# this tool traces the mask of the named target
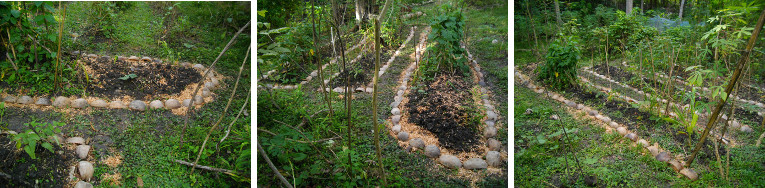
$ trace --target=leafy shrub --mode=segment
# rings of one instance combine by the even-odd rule
[[[441,8],[445,12],[434,18],[430,23],[432,30],[427,38],[436,44],[428,47],[427,50],[430,54],[421,65],[420,69],[426,78],[433,78],[436,73],[440,70],[445,70],[451,73],[455,73],[457,68],[467,77],[470,73],[466,58],[464,49],[460,47],[460,42],[464,34],[463,28],[465,24],[461,11],[454,9],[449,5],[444,4]]]
[[[47,139],[61,132],[59,128],[65,124],[63,123],[54,121],[52,124],[40,123],[33,121],[24,125],[32,128],[26,132],[17,134],[13,136],[13,139],[16,143],[17,150],[23,146],[24,150],[32,159],[36,159],[35,151],[38,143],[44,148],[53,153],[53,145],[47,141]],[[59,140],[53,139],[54,142],[58,142]]]
[[[546,84],[551,86],[556,89],[563,89],[572,85],[577,80],[576,73],[577,63],[580,58],[581,54],[575,37],[562,37],[566,40],[557,39],[549,47],[545,63],[537,68],[538,78],[542,80]]]
[[[658,30],[655,28],[647,26],[647,18],[642,16],[636,15],[629,16],[625,13],[620,11],[617,14],[617,19],[612,24],[608,26],[608,31],[610,40],[617,42],[624,48],[631,48],[636,47],[640,42],[645,40],[649,40],[658,34]]]

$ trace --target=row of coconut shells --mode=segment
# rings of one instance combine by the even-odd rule
[[[80,181],[76,183],[75,188],[90,188],[94,187],[89,183],[92,180],[95,169],[93,163],[86,160],[88,157],[92,146],[87,145],[85,140],[81,137],[72,137],[67,139],[66,140],[66,144],[73,144],[75,147],[75,153],[78,159],[83,160],[79,162],[78,161],[77,165],[70,168],[70,178],[73,179],[76,177],[80,179]],[[60,137],[54,136],[58,139]]]
[[[397,89],[397,94],[394,98],[394,102],[390,104],[392,108],[391,113],[391,121],[393,124],[392,130],[396,135],[397,139],[401,141],[406,142],[413,148],[424,149],[424,154],[431,158],[438,158],[438,162],[448,168],[456,169],[463,168],[470,170],[477,169],[486,169],[489,165],[494,166],[498,166],[502,165],[500,153],[498,151],[502,145],[494,139],[490,139],[489,144],[492,151],[489,151],[486,156],[486,160],[479,158],[471,158],[463,162],[458,157],[447,154],[442,155],[439,147],[432,144],[426,145],[424,141],[420,138],[414,138],[410,140],[410,136],[408,132],[402,130],[400,123],[401,117],[402,116],[401,111],[398,107],[403,100],[405,92],[406,92],[409,79],[416,67],[416,63],[411,63],[405,71],[399,87]],[[415,53],[421,54],[423,52],[425,37],[422,37]],[[425,30],[421,36],[425,36],[429,30],[429,28]]]
[[[735,95],[730,95],[730,97],[732,97],[737,101],[738,101],[753,105],[765,110],[765,104],[757,101],[744,99],[739,97]],[[707,93],[711,93],[710,89],[706,87],[694,87],[696,86],[692,87],[703,91]],[[673,81],[681,83],[685,85],[689,86],[691,85],[683,80],[675,78]],[[663,74],[658,73],[654,73],[654,75],[658,76],[664,79],[668,79],[669,77]],[[630,65],[625,62],[622,62],[623,65],[627,67],[633,67],[635,66]],[[763,117],[763,112],[759,112],[758,114],[762,117]],[[760,89],[758,90],[762,90],[764,89],[753,86],[754,87]],[[720,77],[720,79],[724,79],[722,78]]]
[[[90,101],[80,98],[71,99],[67,97],[61,96],[56,97],[53,101],[45,97],[40,97],[35,101],[32,97],[24,95],[24,96],[17,97],[13,95],[7,95],[3,97],[3,101],[9,103],[15,103],[23,105],[29,105],[48,106],[52,105],[59,108],[65,108],[70,107],[76,109],[84,109],[89,107],[100,108],[122,109],[127,108],[139,111],[144,111],[147,109],[147,105],[144,101],[138,100],[134,100],[126,105],[126,104],[119,100],[115,100],[108,103],[103,99],[98,99]],[[182,103],[176,99],[168,99],[164,101],[158,100],[151,101],[148,105],[148,108],[155,109],[159,109],[163,108],[168,109],[176,109],[183,106],[188,107],[192,105],[201,105],[208,101],[204,101],[204,98],[214,95],[211,91],[220,85],[220,83],[211,73],[207,76],[211,79],[204,83],[201,93],[190,99],[184,99]],[[199,70],[205,70],[204,66],[200,64],[197,64],[192,67]]]
[[[585,69],[584,72],[592,74],[597,77],[618,85],[622,87],[627,88],[636,92],[641,95],[651,96],[651,93],[646,93],[623,83],[621,83],[605,76],[597,73],[588,69]],[[738,120],[734,119],[729,120],[727,115],[723,114],[721,118],[729,123],[731,127],[738,130],[742,132],[750,133],[754,131],[749,125],[741,124]],[[669,103],[672,105],[680,109],[687,110],[691,105],[681,105],[677,103]],[[700,112],[696,111],[694,113],[702,117],[707,117],[711,115],[711,112],[708,111],[704,112]],[[638,103],[637,101],[626,96],[622,96],[625,100],[631,103]],[[596,85],[592,85],[595,87],[605,92],[610,93],[610,89],[601,87]],[[669,102],[665,99],[659,98],[660,102],[665,104]],[[668,114],[673,117],[678,117],[673,111]],[[758,116],[763,117],[763,112],[758,112]],[[663,108],[660,111],[662,114],[666,112]],[[586,80],[586,77],[581,79]]]
[[[318,76],[318,70],[314,70],[302,81],[298,84],[292,85],[280,85],[266,84],[266,87],[273,89],[297,89],[299,84],[300,85],[304,85],[306,84],[313,79],[313,78]],[[367,37],[365,36],[360,43],[356,45],[345,51],[346,55],[355,49],[366,43]],[[325,64],[322,66],[322,70],[326,70],[327,67],[332,64],[336,63],[338,58],[343,57],[338,55],[339,56],[334,57],[329,63]],[[266,74],[261,76],[261,79],[266,79],[278,70],[271,70],[266,73]],[[337,75],[336,73],[335,76]]]
[[[656,142],[652,147],[647,140],[639,138],[637,135],[629,130],[624,126],[616,122],[611,120],[611,118],[605,115],[601,114],[596,110],[582,104],[578,104],[573,101],[566,99],[560,95],[551,91],[547,91],[542,87],[533,84],[531,80],[516,69],[515,74],[521,81],[525,85],[536,92],[541,94],[547,92],[547,96],[548,96],[555,100],[563,103],[567,106],[586,113],[587,115],[596,119],[617,130],[617,133],[649,150],[652,156],[654,156],[657,160],[668,163],[675,171],[684,175],[689,179],[694,180],[698,178],[697,173],[693,170],[688,168],[684,168],[685,161],[673,159],[668,151],[663,151]]]
[[[482,94],[481,99],[482,97],[482,103],[485,108],[486,120],[484,121],[485,125],[484,132],[484,136],[487,138],[495,137],[497,134],[497,128],[495,127],[495,123],[498,119],[498,114],[495,108],[491,103],[489,99],[490,94],[489,93],[488,87],[485,82],[483,73],[481,71],[481,67],[473,57],[468,48],[467,49],[463,43],[462,47],[467,50],[466,51],[476,75],[478,79],[478,83]]]
[[[98,99],[89,101],[82,98],[78,98],[71,100],[67,97],[61,96],[57,97],[52,101],[45,97],[40,97],[35,101],[31,96],[25,96],[17,97],[12,95],[8,95],[3,98],[4,103],[15,103],[23,105],[54,106],[60,108],[65,108],[69,107],[75,109],[84,109],[89,107],[98,108],[102,108],[123,109],[127,108],[139,111],[145,111],[147,108],[147,104],[140,100],[134,100],[127,105],[121,101],[117,100],[109,102],[103,99]],[[151,101],[148,105],[148,108],[155,109],[176,109],[182,106],[188,107],[191,105],[201,105],[208,101],[204,101],[204,98],[212,95],[211,89],[217,86],[211,82],[206,82],[201,95],[196,95],[193,99],[185,99],[182,103],[176,99],[168,99],[164,101],[158,100]]]

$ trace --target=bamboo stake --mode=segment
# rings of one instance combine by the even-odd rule
[[[383,187],[387,186],[387,180],[383,166],[382,160],[381,153],[380,139],[379,139],[381,131],[377,119],[378,114],[377,113],[377,85],[379,77],[380,51],[380,31],[379,16],[375,21],[375,65],[373,81],[373,98],[372,102],[373,108],[373,117],[374,137],[374,141],[376,149],[376,153],[378,161],[378,165],[383,181]]]
[[[752,50],[765,21],[765,10],[763,10],[759,18],[755,28],[745,49],[741,56],[742,57],[738,64],[736,69],[731,80],[725,89],[726,95],[725,99],[721,98],[714,111],[700,140],[697,144],[693,152],[687,165],[690,166],[693,162],[697,154],[700,150],[711,129],[713,129],[716,121],[719,114],[726,102],[730,94],[738,80],[741,75],[742,70],[746,64],[749,59],[749,55]]]
[[[58,87],[59,83],[59,79],[60,75],[59,74],[60,70],[59,65],[60,67],[61,48],[61,44],[63,29],[64,20],[66,17],[66,9],[64,5],[63,9],[62,16],[63,19],[59,25],[59,33],[57,43],[58,41],[58,46],[56,62],[55,67],[54,86],[56,88]],[[59,7],[61,10],[61,3],[59,0]]]

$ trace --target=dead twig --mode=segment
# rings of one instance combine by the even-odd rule
[[[326,138],[313,141],[308,141],[289,139],[291,138],[285,138],[286,140],[291,141],[302,143],[314,143],[327,141],[329,140],[342,139],[342,137],[336,136],[338,137]],[[278,134],[272,132],[264,129],[259,128],[256,130],[261,131],[267,133],[273,136],[277,136]]]
[[[236,175],[236,172],[231,170],[224,169],[211,167],[199,165],[197,163],[197,165],[184,161],[175,159],[174,162],[175,162],[192,167],[210,171],[219,172],[231,175]]]
[[[236,38],[243,32],[245,28],[249,27],[249,26],[251,22],[250,20],[246,25],[241,28],[230,40],[226,46],[224,48],[219,54],[202,77],[207,77],[211,71],[220,59],[222,56],[233,44]],[[185,117],[184,120],[184,124],[182,129],[179,148],[183,148],[183,141],[185,133],[185,131],[188,125],[188,117],[194,112],[195,108],[194,100],[191,100],[190,104]],[[197,95],[203,83],[204,82],[199,82],[201,83],[198,83],[192,97]],[[248,52],[249,54],[249,49]]]
[[[259,142],[256,141],[258,149],[258,150],[261,155],[266,161],[268,165],[271,169],[286,187],[290,188],[294,188],[293,187],[284,177],[278,170],[271,161],[269,157],[267,156],[265,152],[262,148]]]
[[[211,127],[206,136],[199,151],[194,163],[196,165],[201,155],[210,136],[220,123],[228,110],[233,100],[236,93],[241,76],[241,74],[248,59],[250,53],[251,45],[250,45],[247,50],[246,55],[239,69],[239,71],[236,82],[235,81],[234,89],[231,94],[226,106],[224,109],[223,113],[219,116],[219,118],[212,127]],[[195,169],[192,169],[191,173],[193,173]]]
[[[222,142],[229,136],[232,125],[236,122],[241,115],[242,113],[245,109],[244,109],[249,103],[251,92],[247,92],[248,94],[248,95],[239,112],[233,121],[228,125],[226,129],[226,133],[222,139],[216,144],[216,158],[219,151],[219,147]]]

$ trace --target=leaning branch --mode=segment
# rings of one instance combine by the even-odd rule
[[[267,156],[265,152],[262,148],[259,142],[256,141],[257,145],[258,148],[257,148],[262,157],[265,159],[268,165],[271,169],[286,187],[290,188],[294,188],[293,187],[284,177],[278,170],[271,161],[269,157]]]

